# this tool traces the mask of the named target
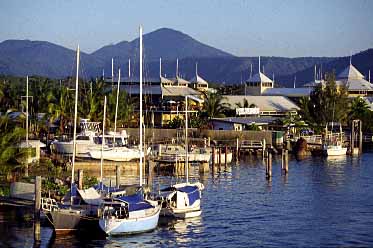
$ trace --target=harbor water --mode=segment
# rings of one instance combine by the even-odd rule
[[[318,157],[308,157],[300,161],[293,158],[289,161],[289,175],[281,174],[281,158],[274,156],[272,177],[271,181],[266,180],[264,161],[259,157],[246,157],[237,164],[229,166],[214,174],[210,172],[202,175],[198,174],[198,166],[192,167],[191,180],[199,180],[205,184],[202,199],[202,217],[186,220],[162,220],[157,229],[152,232],[132,236],[112,237],[82,233],[59,236],[54,236],[51,228],[47,226],[42,227],[40,244],[34,244],[32,221],[25,218],[19,219],[18,209],[0,207],[0,247],[165,247],[373,247],[373,154],[367,153],[359,157],[345,157],[330,159]],[[181,177],[154,175],[154,189],[181,181]],[[135,183],[139,181],[135,174],[123,176],[123,181]]]

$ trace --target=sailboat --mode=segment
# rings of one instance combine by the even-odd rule
[[[142,165],[143,158],[140,155],[139,171],[140,177],[139,188],[135,194],[107,200],[101,205],[102,216],[100,217],[99,224],[100,228],[108,235],[118,235],[140,233],[149,231],[155,229],[158,223],[161,207],[157,201],[147,200],[142,189],[143,180],[142,177],[143,170]],[[143,133],[142,98],[142,25],[139,29],[140,35],[140,110],[140,130],[139,135],[140,141],[139,148],[142,152]]]
[[[188,106],[187,102],[189,97],[193,99],[193,96],[185,96],[185,159],[186,182],[184,183],[175,184],[162,190],[161,193],[161,197],[164,201],[162,204],[162,208],[161,215],[166,216],[185,219],[186,218],[190,218],[200,216],[202,212],[200,207],[201,205],[201,193],[205,186],[201,182],[191,183],[189,181],[189,165],[188,132],[188,117],[187,112]]]
[[[66,204],[62,203],[62,204],[57,203],[54,199],[48,198],[42,198],[41,207],[47,218],[53,226],[55,233],[66,233],[76,231],[80,225],[90,223],[92,220],[94,226],[98,219],[94,217],[101,202],[99,193],[94,190],[90,190],[90,192],[84,192],[85,194],[80,195],[76,185],[74,182],[74,172],[76,153],[76,143],[77,115],[78,87],[79,65],[80,51],[78,45],[77,52],[76,83],[75,94],[74,122],[73,141],[73,147],[74,145],[72,160],[71,183],[70,191],[68,197],[69,202]],[[85,202],[83,197],[85,196],[89,198]]]
[[[128,161],[137,160],[144,156],[144,153],[139,150],[140,149],[133,148],[129,148],[125,146],[115,146],[115,143],[113,143],[113,147],[106,147],[103,149],[90,149],[88,153],[91,158],[95,159],[99,159],[103,158],[104,160],[117,161],[119,162],[124,161]],[[115,134],[117,133],[116,130],[117,124],[118,102],[119,98],[120,82],[121,72],[119,68],[118,76],[118,80],[116,100],[115,118],[114,127],[114,140],[116,139]]]

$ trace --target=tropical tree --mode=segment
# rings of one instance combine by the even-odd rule
[[[203,110],[207,115],[209,119],[214,118],[225,117],[225,112],[229,110],[229,106],[228,103],[223,102],[225,98],[221,95],[217,93],[208,93],[204,105]]]
[[[246,98],[243,99],[243,104],[239,103],[241,102],[237,103],[236,102],[236,106],[239,108],[249,108],[249,104]]]
[[[359,97],[354,98],[351,103],[349,115],[349,119],[351,120],[356,119],[363,119],[367,113],[369,110],[370,112],[369,106],[366,101],[359,96]]]
[[[92,121],[101,121],[103,118],[103,109],[105,89],[104,87],[105,83],[101,78],[100,80],[90,80],[89,82],[81,84],[82,86],[80,92],[81,92],[80,97],[82,104],[79,105],[79,112],[82,116],[91,120]],[[107,111],[110,112],[112,111]]]
[[[20,143],[21,139],[25,136],[25,131],[23,128],[16,126],[16,124],[9,119],[8,115],[0,116],[0,162],[4,162],[4,163],[12,161],[15,162],[18,157],[22,156],[22,153],[16,145]]]
[[[343,85],[336,85],[334,73],[330,73],[326,75],[326,85],[319,84],[311,93],[309,100],[304,98],[300,100],[301,110],[301,115],[304,119],[304,120],[318,128],[323,127],[329,122],[338,122],[345,123],[347,119],[348,111],[345,110],[348,105],[348,93],[347,88]]]
[[[55,99],[48,104],[48,112],[50,116],[50,122],[55,122],[53,121],[59,120],[59,129],[61,134],[64,133],[65,126],[66,126],[68,122],[72,120],[72,113],[74,102],[74,98],[70,89],[64,86],[60,86],[62,87],[56,92],[55,90]]]
[[[123,126],[127,124],[130,121],[134,111],[134,105],[131,98],[128,95],[125,91],[121,91],[119,92],[118,101],[118,105],[117,122],[117,126]],[[117,93],[118,92],[114,91],[113,92],[109,94],[108,107],[108,120],[109,118],[111,124],[114,124],[115,120],[115,116],[116,100]]]

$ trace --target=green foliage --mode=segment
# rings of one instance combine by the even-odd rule
[[[229,105],[223,101],[225,98],[221,95],[217,93],[208,93],[207,98],[205,101],[203,111],[207,114],[208,118],[216,118],[225,117],[225,112],[229,109]]]
[[[43,191],[47,192],[50,191],[54,192],[58,195],[62,196],[66,195],[66,194],[69,190],[69,189],[68,185],[63,184],[55,183],[52,178],[48,178],[48,179],[42,181],[42,187]]]
[[[179,128],[183,126],[184,122],[185,121],[178,116],[176,116],[176,117],[171,120],[170,120],[168,124],[169,128]]]
[[[248,126],[248,130],[256,131],[260,131],[260,130],[259,126],[254,123],[252,123],[252,124]]]
[[[300,101],[301,110],[300,113],[303,119],[317,129],[323,127],[329,122],[335,122],[346,123],[348,111],[345,110],[348,105],[348,92],[345,86],[342,85],[338,86],[336,85],[335,78],[334,74],[326,74],[326,84],[317,86],[311,93],[310,99],[303,98]]]
[[[98,184],[98,181],[96,177],[92,177],[86,176],[84,174],[83,180],[83,184],[85,189],[86,189]]]
[[[7,115],[3,115],[5,116],[0,116],[0,161],[5,163],[8,162],[16,162],[16,159],[21,157],[23,154],[21,150],[17,146],[20,142],[23,137],[25,137],[25,131],[22,127],[17,127],[14,122],[11,121]]]
[[[1,185],[0,188],[0,196],[10,196],[10,188],[9,186]]]

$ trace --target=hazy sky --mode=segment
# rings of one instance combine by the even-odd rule
[[[145,33],[150,32],[162,27],[167,27],[181,31],[202,42],[239,56],[252,56],[263,55],[296,57],[297,56],[332,56],[349,55],[373,47],[373,1],[367,0],[275,0],[271,1],[219,0],[166,0],[162,1],[122,0],[111,1],[95,0],[87,1],[79,0],[0,0],[0,40],[15,39],[45,40],[71,48],[75,47],[79,43],[83,51],[91,52],[105,45],[116,43],[125,40],[131,40],[137,37],[139,24],[143,25]]]

